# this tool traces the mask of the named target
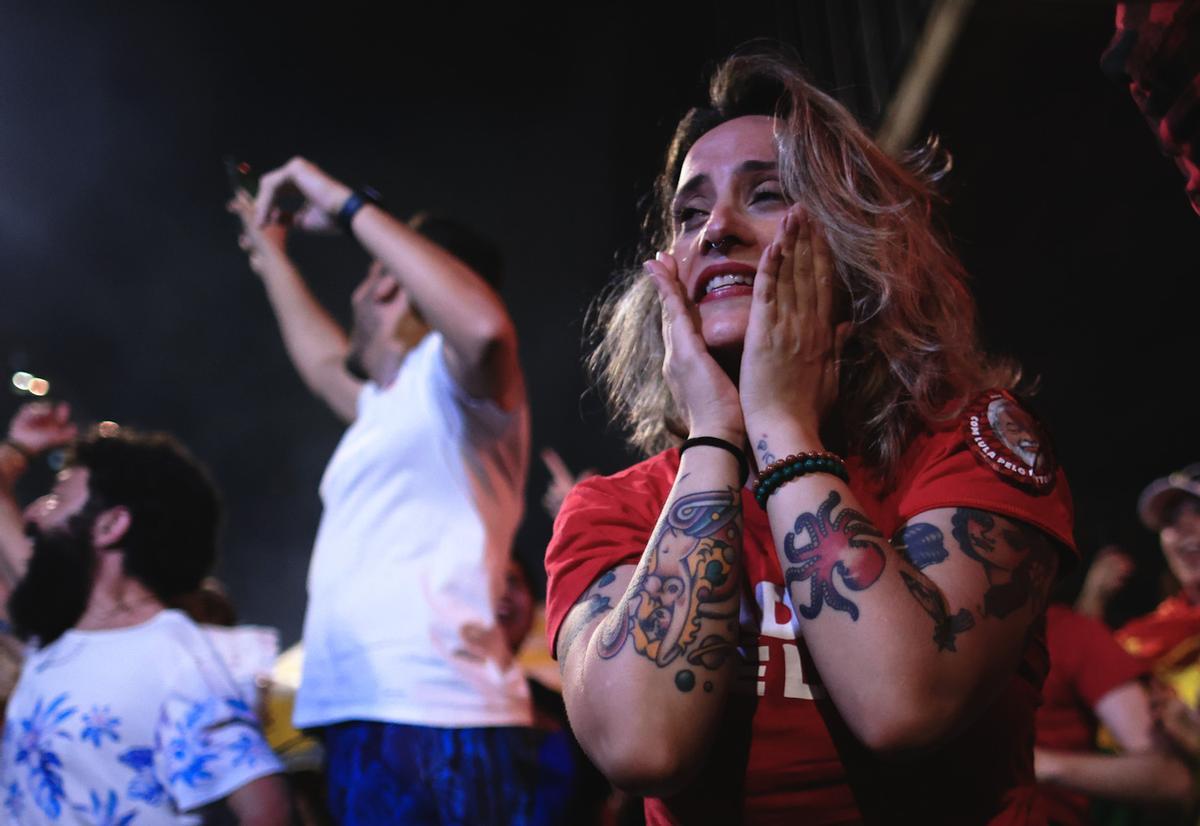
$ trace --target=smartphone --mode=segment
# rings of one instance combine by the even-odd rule
[[[226,156],[223,160],[229,184],[235,195],[240,191],[245,191],[252,197],[257,196],[258,184],[258,177],[252,174],[252,170],[249,164],[243,161],[238,161],[234,156]]]

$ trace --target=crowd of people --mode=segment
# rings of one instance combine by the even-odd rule
[[[619,273],[597,304],[591,371],[643,461],[613,475],[572,474],[551,451],[547,505],[557,516],[546,554],[545,634],[559,674],[531,679],[519,655],[533,622],[532,577],[511,559],[529,474],[530,414],[513,321],[500,297],[501,259],[490,242],[452,219],[424,214],[406,223],[302,157],[268,173],[229,202],[299,378],[348,426],[320,481],[322,515],[310,563],[299,682],[290,719],[277,720],[262,636],[220,632],[234,615],[213,583],[221,500],[204,467],[174,438],[106,424],[80,433],[66,404],[28,403],[15,412],[0,450],[0,584],[8,604],[0,660],[7,703],[0,766],[4,818],[13,823],[479,824],[756,823],[1080,824],[1096,812],[1190,822],[1200,743],[1200,471],[1194,467],[1150,484],[1139,506],[1180,587],[1156,612],[1112,634],[1101,615],[1132,562],[1113,551],[1100,557],[1073,609],[1056,600],[1056,583],[1079,562],[1068,481],[1028,400],[1018,365],[982,350],[962,266],[930,218],[937,180],[948,167],[935,145],[899,161],[883,152],[851,115],[784,56],[756,50],[733,55],[713,75],[709,99],[680,120],[650,201],[640,265]],[[288,233],[342,231],[370,254],[371,266],[352,294],[353,325],[345,332],[315,299],[286,245]],[[40,454],[68,450],[52,490],[20,510],[14,484]],[[303,734],[309,746],[301,771],[279,745]]]

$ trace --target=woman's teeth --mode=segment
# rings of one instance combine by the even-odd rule
[[[713,277],[706,285],[704,294],[708,294],[720,288],[735,285],[740,285],[751,286],[754,279],[750,276],[739,274],[723,274]]]

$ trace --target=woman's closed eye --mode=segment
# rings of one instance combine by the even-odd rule
[[[674,212],[674,217],[675,225],[684,230],[691,230],[700,226],[707,215],[707,211],[693,206],[684,206],[676,208]]]
[[[773,188],[756,189],[751,195],[750,204],[777,203],[782,205],[787,202],[780,190]]]

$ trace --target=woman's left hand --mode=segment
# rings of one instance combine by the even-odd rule
[[[762,254],[754,282],[752,302],[740,369],[739,392],[748,436],[755,445],[762,435],[786,428],[788,444],[773,445],[777,450],[790,451],[818,449],[820,423],[835,401],[838,388],[838,359],[851,322],[834,323],[834,268],[828,244],[801,207],[793,206],[781,222],[775,238]],[[800,436],[805,444],[789,443]]]

